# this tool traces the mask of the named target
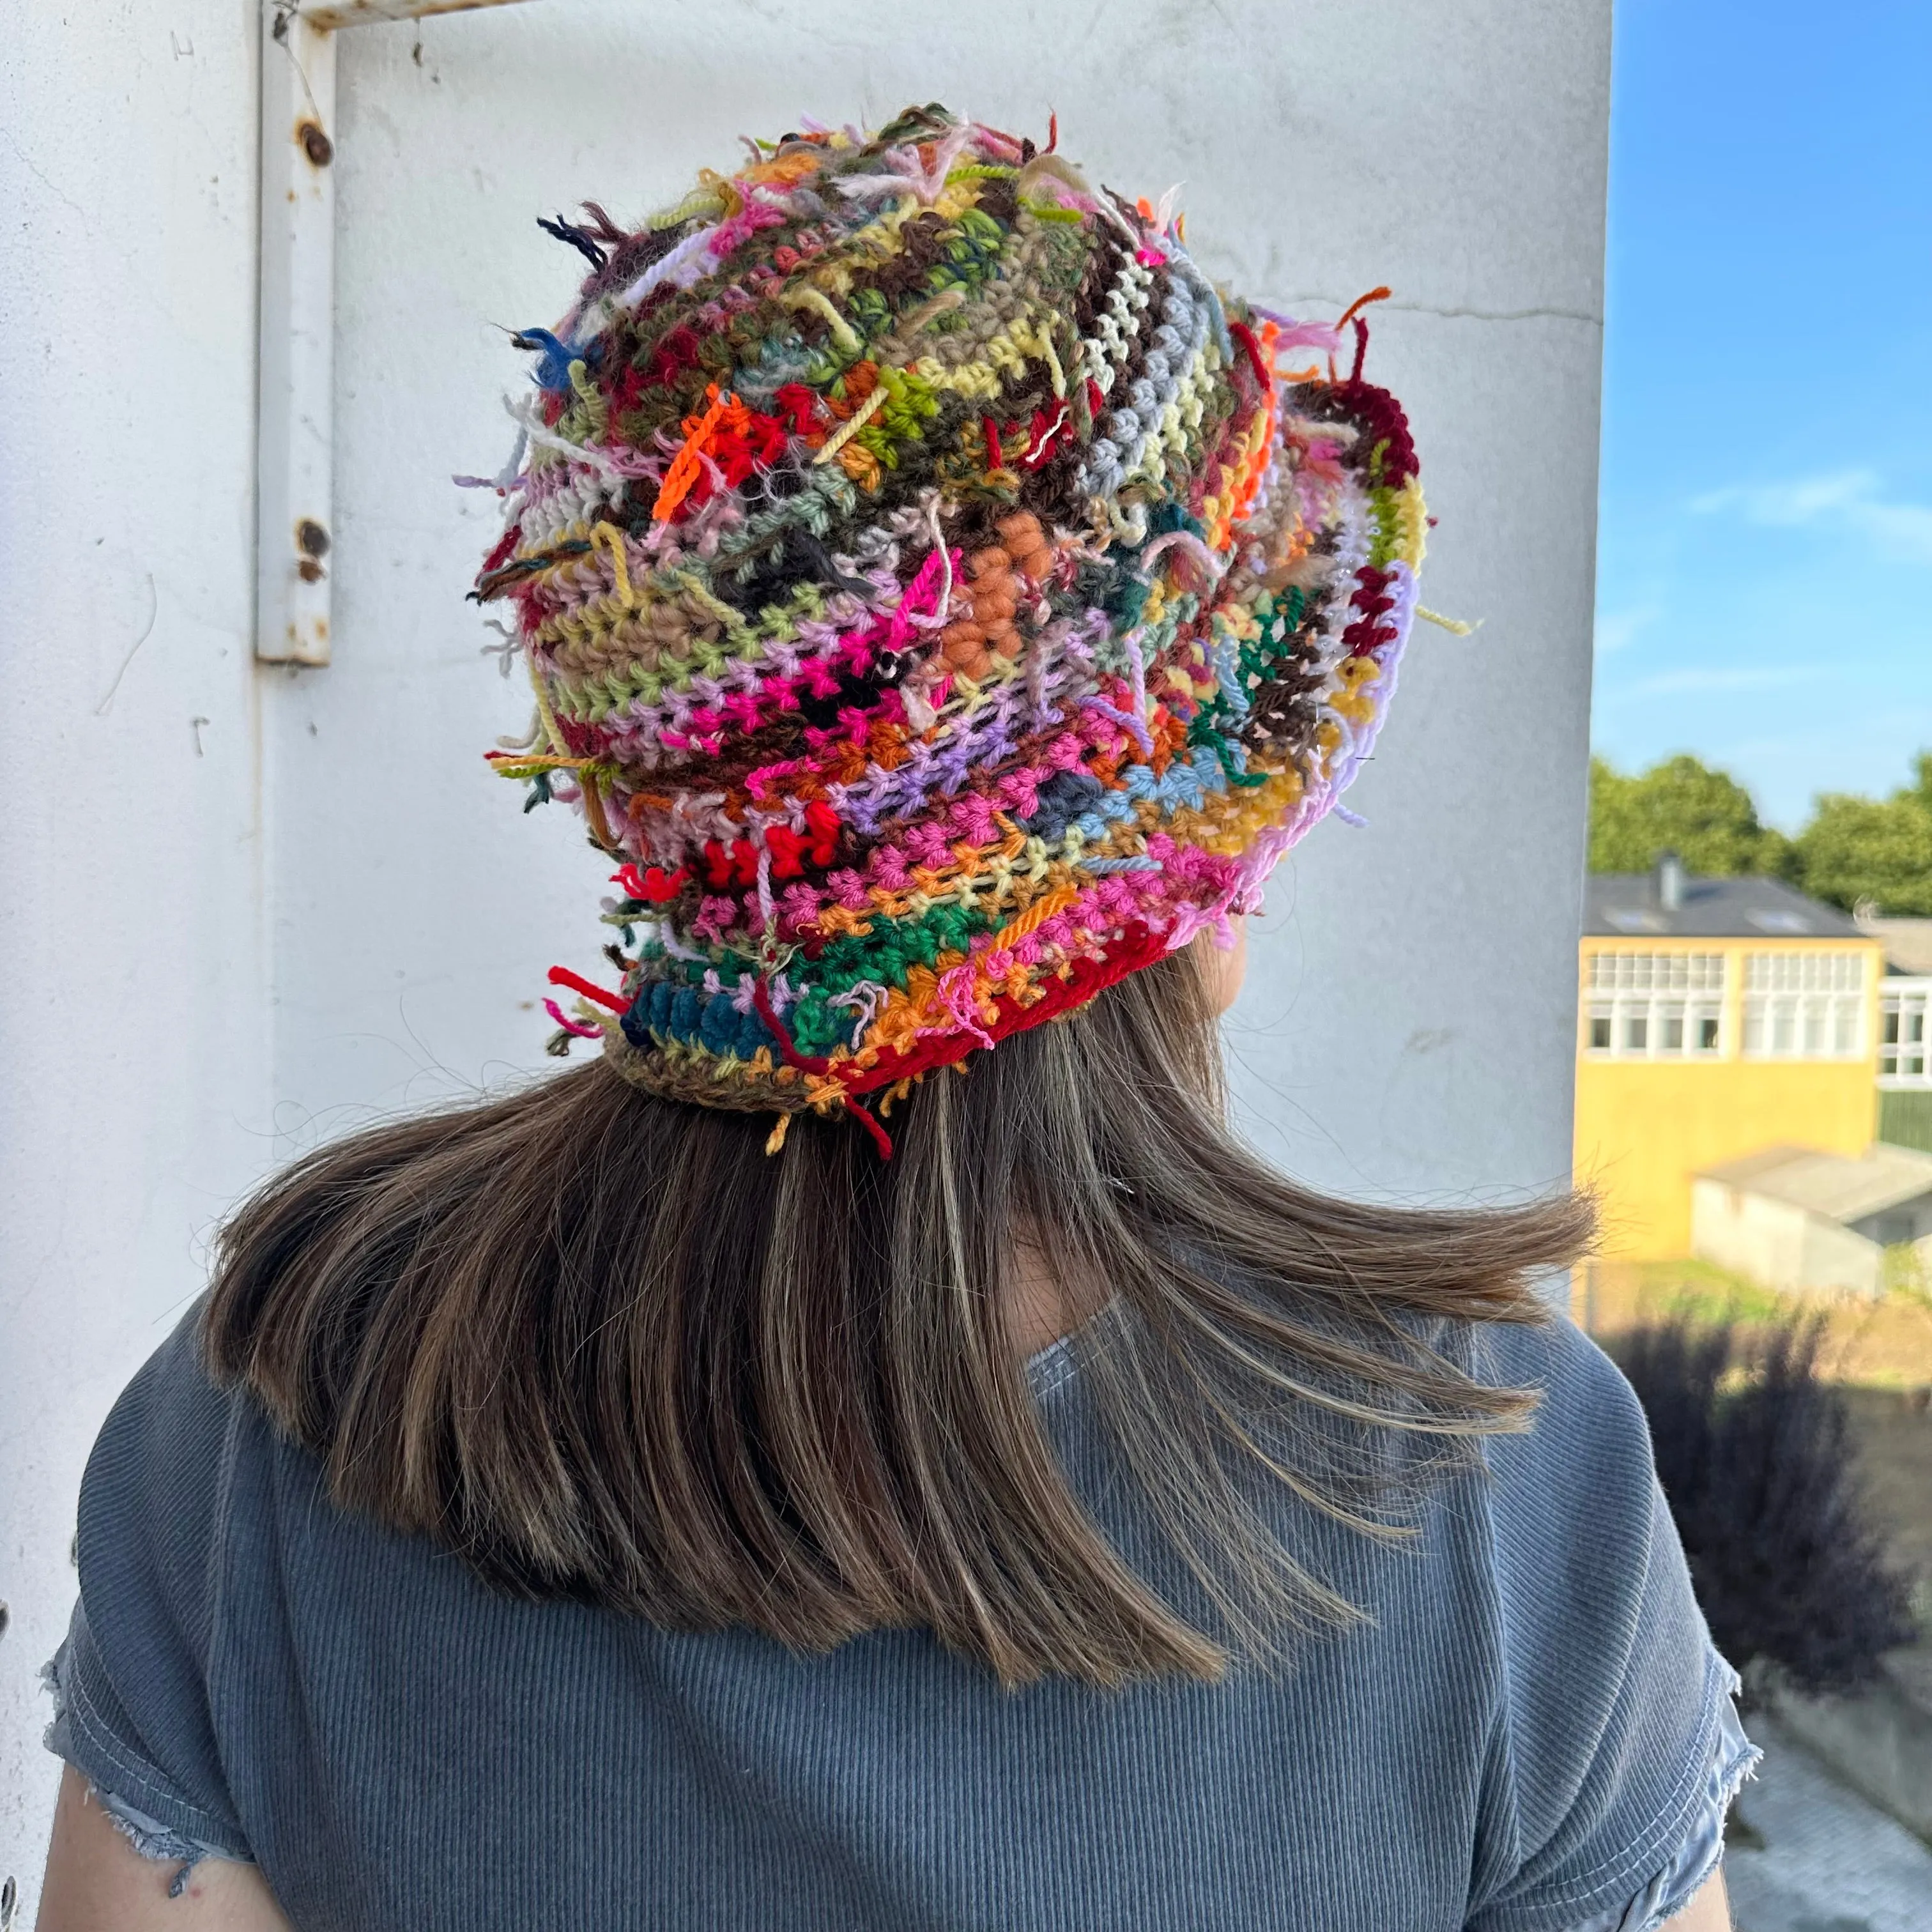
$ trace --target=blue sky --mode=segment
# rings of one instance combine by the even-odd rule
[[[1856,0],[1826,10],[1768,0],[1618,0],[1613,106],[1594,742],[1626,770],[1688,749],[1749,784],[1768,820],[1795,830],[1820,790],[1888,791],[1907,780],[1911,754],[1932,744],[1932,6],[1924,0]]]

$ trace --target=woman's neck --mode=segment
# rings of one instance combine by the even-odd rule
[[[1023,1358],[1030,1358],[1078,1327],[1098,1307],[1106,1292],[1084,1296],[1064,1282],[1050,1261],[1043,1245],[1024,1230],[1016,1234],[1013,1264],[1004,1286],[1004,1314],[1012,1346]]]

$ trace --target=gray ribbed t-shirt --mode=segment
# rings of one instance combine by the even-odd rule
[[[1654,1477],[1641,1411],[1612,1366],[1568,1324],[1481,1334],[1486,1372],[1547,1390],[1536,1428],[1485,1444],[1486,1467],[1436,1492],[1418,1546],[1391,1550],[1281,1510],[1282,1534],[1373,1622],[1302,1646],[1285,1672],[1238,1667],[1219,1685],[1168,1682],[1110,1694],[1060,1681],[1011,1694],[917,1630],[878,1633],[812,1658],[746,1632],[689,1636],[571,1604],[530,1604],[493,1594],[455,1558],[335,1509],[311,1457],[279,1438],[252,1399],[216,1390],[200,1370],[192,1315],[121,1398],[93,1453],[80,1503],[80,1606],[55,1671],[62,1708],[49,1742],[148,1831],[256,1860],[301,1932],[1555,1932],[1648,1922],[1677,1904],[1714,1853],[1713,1798],[1748,1756]],[[1031,1365],[1044,1415],[1075,1486],[1131,1558],[1183,1603],[1064,1346]]]

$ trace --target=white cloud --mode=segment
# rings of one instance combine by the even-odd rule
[[[1728,487],[1694,498],[1689,508],[1700,515],[1732,512],[1753,524],[1780,529],[1833,524],[1872,542],[1886,561],[1932,564],[1932,505],[1885,500],[1879,476],[1870,470],[1856,469],[1803,477],[1764,485]]]
[[[1730,486],[1693,499],[1690,508],[1700,514],[1736,509],[1749,521],[1777,526],[1792,526],[1816,520],[1822,515],[1870,499],[1878,487],[1878,478],[1870,470],[1850,470],[1756,486]]]
[[[1688,693],[1738,692],[1780,688],[1815,680],[1823,674],[1822,669],[1805,667],[1764,666],[1735,668],[1689,668],[1662,673],[1638,680],[1605,694],[1613,700]]]
[[[1662,613],[1660,607],[1653,604],[1614,611],[1598,612],[1594,624],[1594,648],[1597,656],[1606,656],[1623,650]]]
[[[1855,506],[1855,518],[1892,553],[1916,561],[1932,562],[1932,506],[1908,503],[1869,503]]]

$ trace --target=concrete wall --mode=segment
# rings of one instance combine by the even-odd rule
[[[1691,1184],[1691,1252],[1698,1257],[1773,1288],[1790,1290],[1796,1287],[1807,1217],[1802,1209],[1713,1180],[1698,1179]]]
[[[1808,1294],[1876,1296],[1880,1290],[1883,1252],[1876,1244],[1825,1216],[1808,1216],[1800,1253],[1796,1287]]]
[[[1699,1178],[1692,1186],[1691,1251],[1700,1258],[1776,1289],[1796,1294],[1874,1294],[1878,1292],[1882,1252],[1875,1243],[1846,1226],[1792,1204],[1714,1180]]]
[[[532,221],[589,195],[635,215],[797,114],[874,118],[934,96],[992,122],[1040,131],[1057,108],[1065,149],[1131,192],[1185,181],[1192,234],[1209,268],[1273,302],[1327,314],[1384,280],[1370,370],[1410,404],[1438,528],[1425,601],[1484,624],[1468,641],[1422,628],[1378,755],[1353,796],[1370,829],[1329,826],[1281,873],[1231,1036],[1250,1128],[1304,1177],[1346,1190],[1486,1198],[1567,1172],[1592,579],[1609,22],[1606,0],[1241,0],[1042,10],[1024,0],[906,11],[880,0],[724,0],[700,10],[569,0],[353,31],[340,66],[336,664],[322,672],[255,671],[248,660],[253,358],[254,10],[245,0],[32,10],[10,5],[0,151],[9,314],[0,371],[15,417],[2,518],[13,784],[0,1012],[13,1105],[0,1126],[8,1230],[1,1343],[15,1370],[0,1430],[0,1592],[13,1611],[0,1650],[0,1865],[32,1894],[52,1779],[32,1675],[65,1620],[74,1486],[106,1404],[201,1282],[209,1224],[273,1159],[362,1119],[541,1064],[542,970],[592,958],[600,874],[560,811],[525,819],[478,754],[524,710],[476,654],[484,633],[462,602],[492,512],[447,476],[496,466],[508,440],[495,398],[520,377],[502,327],[553,319],[574,269]]]
[[[1932,1235],[1932,1192],[1895,1204],[1883,1211],[1863,1216],[1848,1223],[1853,1232],[1882,1246],[1922,1243]]]
[[[1691,1250],[1698,1257],[1776,1289],[1796,1294],[1876,1296],[1882,1290],[1886,1252],[1876,1241],[1857,1229],[1792,1204],[1715,1180],[1700,1178],[1693,1184]],[[1926,1260],[1932,1261],[1932,1243],[1921,1244]]]

